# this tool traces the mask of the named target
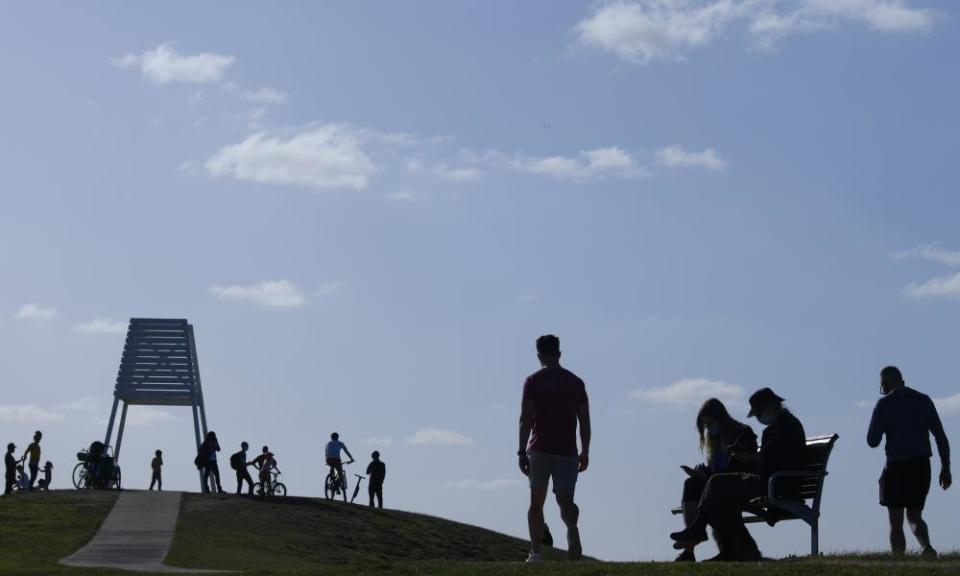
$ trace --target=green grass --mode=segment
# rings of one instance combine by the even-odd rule
[[[110,510],[118,493],[113,492],[90,492],[55,491],[47,493],[31,493],[0,497],[0,574],[60,574],[95,573],[60,566],[57,561],[72,553],[91,539]]]
[[[271,501],[221,496],[185,494],[177,534],[167,563],[174,566],[236,570],[252,574],[287,576],[313,574],[359,576],[529,576],[533,574],[565,576],[921,576],[960,575],[960,555],[954,553],[931,563],[915,557],[896,560],[885,554],[849,553],[812,560],[800,558],[757,564],[708,564],[565,562],[561,553],[553,552],[551,561],[540,567],[526,567],[521,562],[528,548],[524,541],[487,530],[432,517],[395,511],[375,511],[363,507],[299,498]],[[122,572],[62,567],[57,562],[89,541],[109,511],[117,493],[101,492],[55,492],[0,498],[0,575],[35,575],[130,574]]]

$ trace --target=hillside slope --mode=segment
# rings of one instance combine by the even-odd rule
[[[294,569],[305,566],[374,565],[400,561],[518,561],[524,559],[529,548],[525,541],[481,528],[425,515],[388,510],[375,510],[362,506],[305,498],[290,497],[280,500],[265,500],[227,496],[184,494],[176,536],[166,564],[175,566],[238,570],[273,570]],[[551,551],[550,556],[563,557],[559,552]]]

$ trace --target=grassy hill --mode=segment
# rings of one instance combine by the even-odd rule
[[[309,574],[406,576],[463,576],[480,574],[496,576],[528,576],[532,574],[571,576],[735,576],[864,576],[868,575],[929,576],[960,574],[960,558],[956,554],[936,562],[925,562],[915,558],[894,561],[884,555],[851,555],[827,557],[817,560],[797,559],[748,565],[724,564],[677,565],[670,563],[621,563],[552,561],[541,567],[526,567],[520,562],[527,550],[526,542],[495,532],[434,517],[395,511],[383,511],[304,498],[271,501],[223,496],[185,494],[177,534],[167,564],[189,568],[236,570],[251,574],[304,575]],[[92,537],[112,506],[117,493],[65,491],[0,498],[0,574],[32,575],[85,574],[124,574],[102,570],[61,567],[57,561],[75,551]],[[563,558],[563,554],[553,552],[552,559]]]

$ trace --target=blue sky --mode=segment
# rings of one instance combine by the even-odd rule
[[[950,2],[891,0],[648,0],[629,2],[492,2],[204,4],[42,3],[8,6],[1,21],[0,170],[0,335],[5,379],[0,404],[0,437],[24,447],[39,426],[60,487],[65,487],[77,449],[102,435],[128,317],[187,317],[195,326],[210,423],[229,452],[242,440],[272,446],[292,492],[321,493],[322,444],[335,429],[358,457],[379,447],[388,466],[387,504],[524,535],[526,491],[515,465],[515,436],[522,379],[537,368],[532,341],[546,331],[561,336],[567,365],[587,381],[594,417],[593,464],[579,484],[585,550],[607,559],[668,559],[684,465],[698,461],[693,421],[698,403],[716,393],[742,415],[747,394],[766,385],[782,394],[811,433],[841,434],[826,489],[821,542],[825,550],[883,549],[885,513],[876,505],[876,482],[884,457],[863,441],[882,365],[898,363],[909,383],[937,398],[949,436],[960,443],[960,394],[954,336],[960,316],[960,242],[955,172],[960,93],[954,60],[960,49],[956,7]],[[195,489],[189,410],[132,408],[121,461],[128,486],[147,484],[152,450],[165,450],[167,487]],[[956,548],[957,494],[933,491],[928,514],[935,547]],[[752,529],[767,555],[805,552],[804,526]]]

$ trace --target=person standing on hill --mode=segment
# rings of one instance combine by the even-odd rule
[[[247,460],[247,452],[249,448],[249,444],[244,440],[241,444],[241,450],[230,456],[230,465],[236,471],[237,487],[236,494],[239,495],[242,493],[243,482],[246,481],[248,485],[248,494],[253,495],[253,480],[247,468],[253,463]]]
[[[931,464],[932,453],[929,436],[934,435],[941,463],[939,484],[945,491],[951,486],[950,447],[936,408],[930,397],[906,386],[900,370],[892,365],[881,370],[881,397],[876,403],[867,434],[868,445],[875,449],[885,435],[886,464],[880,479],[880,504],[888,509],[891,548],[895,555],[903,555],[907,546],[903,528],[904,512],[912,531],[922,548],[922,555],[935,558],[937,553],[930,543],[928,527],[921,516],[931,483]]]
[[[155,457],[151,460],[152,479],[148,490],[153,490],[154,485],[156,484],[158,490],[162,492],[162,469],[163,463],[161,450],[155,450]]]
[[[17,466],[18,462],[14,455],[16,448],[15,444],[9,442],[5,455],[5,480],[4,495],[9,495],[13,490],[16,480]]]
[[[588,468],[591,431],[588,399],[583,380],[560,365],[561,352],[559,338],[553,335],[544,335],[536,340],[536,350],[542,369],[527,378],[523,388],[521,413],[519,427],[519,469],[529,478],[530,496],[528,523],[531,542],[531,550],[526,561],[530,565],[542,562],[542,545],[544,537],[544,522],[543,509],[551,478],[555,496],[561,510],[561,516],[567,528],[568,557],[572,560],[582,559],[582,548],[578,526],[579,510],[573,499],[578,475]],[[579,423],[580,449],[578,454],[576,435]]]
[[[213,489],[210,485],[210,477],[214,477],[217,494],[224,494],[222,487],[219,468],[217,460],[217,454],[221,449],[215,432],[210,431],[201,445],[196,461],[197,465],[201,468],[203,481],[203,492],[209,492]]]
[[[368,491],[369,497],[369,506],[374,508],[374,500],[377,499],[379,509],[383,507],[383,499],[382,490],[386,472],[385,464],[380,459],[380,455],[379,451],[374,451],[371,455],[372,460],[365,471],[369,477]]]
[[[42,438],[42,432],[38,430],[34,433],[33,441],[27,448],[21,460],[28,459],[29,478],[28,489],[32,490],[39,476],[39,469],[41,454],[40,442]]]

